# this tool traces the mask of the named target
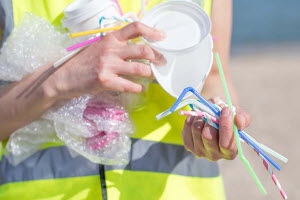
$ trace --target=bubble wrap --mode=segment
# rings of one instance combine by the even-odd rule
[[[78,153],[86,157],[94,162],[109,165],[118,165],[128,163],[128,155],[131,143],[130,136],[134,131],[134,126],[129,117],[129,115],[121,104],[122,104],[120,96],[121,95],[110,92],[103,92],[93,96],[83,96],[72,100],[55,112],[46,113],[43,117],[54,121],[54,125],[57,137],[61,139],[66,145]]]
[[[32,72],[40,66],[41,66],[52,61],[58,60],[61,56],[67,54],[65,48],[73,44],[67,33],[63,34],[59,32],[48,22],[42,18],[29,13],[26,13],[23,17],[21,22],[12,32],[4,44],[0,52],[0,79],[7,81],[19,81],[23,76]]]
[[[14,164],[18,164],[18,163],[37,151],[42,148],[45,143],[51,142],[58,143],[62,143],[56,135],[54,127],[53,122],[48,120],[42,119],[35,121],[25,127],[14,132],[10,137],[6,145],[5,150],[11,154],[7,154],[7,157],[10,162]]]
[[[128,163],[131,143],[130,139],[130,135],[134,133],[134,126],[125,107],[135,109],[131,102],[135,103],[140,102],[139,96],[135,96],[130,94],[121,94],[114,92],[103,92],[94,96],[83,96],[74,99],[68,102],[59,102],[39,119],[26,126],[16,131],[11,135],[5,148],[6,154],[12,164],[16,165],[29,156],[43,147],[46,143],[51,142],[62,143],[74,151],[84,156],[88,159],[93,162],[109,165],[118,165]],[[0,56],[0,79],[10,81],[18,81],[24,76],[41,66],[58,59],[66,54],[66,47],[70,46],[79,41],[72,41],[66,33],[60,33],[45,20],[31,14],[26,14],[20,24],[15,28],[10,36],[4,44]],[[146,84],[148,81],[137,80],[142,82]]]

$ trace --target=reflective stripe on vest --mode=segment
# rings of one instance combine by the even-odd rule
[[[193,199],[220,200],[225,199],[224,195],[222,179],[219,175],[217,163],[212,163],[204,159],[198,159],[184,149],[180,134],[184,121],[184,117],[175,114],[156,122],[155,115],[170,107],[174,101],[158,84],[151,84],[147,96],[145,107],[130,114],[136,125],[136,131],[133,141],[131,155],[131,162],[125,166],[105,166],[105,179],[107,200],[122,199]],[[100,166],[91,162],[80,156],[72,158],[66,147],[61,146],[47,148],[36,153],[17,166],[11,166],[5,157],[0,164],[0,199],[97,199],[101,199]],[[60,21],[62,9],[72,0],[12,0],[15,25],[19,21],[23,11],[27,11],[45,18],[54,24]],[[119,0],[124,12],[139,10],[140,0]],[[206,0],[204,6],[208,11],[211,4],[211,0]],[[162,0],[151,0],[148,9]]]
[[[133,139],[132,144],[131,161],[128,165],[120,166],[105,166],[105,171],[121,169],[136,171],[142,171],[166,173],[195,177],[217,177],[219,173],[217,165],[205,159],[198,159],[189,152],[185,150],[183,146],[150,141]],[[0,166],[1,173],[0,181],[0,185],[6,183],[44,179],[65,178],[82,176],[99,175],[99,165],[88,161],[83,156],[77,156],[73,158],[70,154],[68,149],[64,145],[59,147],[52,147],[38,152],[31,156],[20,164],[16,166],[12,166],[8,161],[6,157],[4,157]],[[160,158],[168,158],[165,160]]]
[[[192,199],[215,200],[224,200],[224,195],[222,179],[218,174],[218,169],[215,163],[211,163],[205,159],[197,159],[192,155],[184,150],[182,146],[141,140],[133,140],[132,162],[126,166],[105,166],[105,170],[107,193],[108,200],[125,199],[136,200],[145,199],[149,200],[164,199]],[[52,199],[101,199],[101,192],[99,172],[100,166],[90,162],[80,156],[72,158],[67,148],[63,146],[58,147],[51,147],[36,153],[17,166],[11,166],[5,158],[2,161],[0,174],[2,174],[1,181],[6,183],[0,186],[0,199],[48,199],[52,196]],[[164,151],[169,160],[161,159],[156,155]],[[149,152],[142,149],[146,146],[150,146]],[[118,170],[115,168],[123,168],[126,170]],[[183,157],[182,154],[189,154]],[[157,149],[153,153],[152,149]],[[207,166],[206,170],[203,166]]]

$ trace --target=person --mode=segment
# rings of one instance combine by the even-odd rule
[[[226,106],[222,108],[220,119],[220,131],[213,128],[200,118],[194,117],[187,117],[185,121],[175,115],[159,121],[155,120],[155,115],[169,108],[174,101],[158,84],[154,83],[149,85],[146,102],[143,108],[131,113],[132,118],[136,126],[136,132],[132,137],[132,146],[129,165],[123,166],[106,166],[93,163],[81,156],[71,157],[66,147],[55,144],[48,144],[41,150],[28,158],[15,167],[11,165],[3,155],[0,165],[0,199],[142,199],[197,199],[214,200],[225,199],[223,184],[216,161],[223,158],[228,159],[234,159],[237,154],[233,133],[233,116],[231,110]],[[107,90],[138,93],[143,92],[143,86],[125,79],[120,75],[131,75],[145,77],[153,77],[150,66],[135,62],[127,62],[126,59],[146,59],[159,65],[164,62],[164,57],[146,45],[127,45],[127,40],[140,36],[152,40],[162,40],[167,36],[162,32],[135,21],[120,30],[109,33],[104,38],[88,47],[63,65],[27,97],[16,98],[17,95],[30,85],[45,71],[51,67],[52,63],[41,67],[18,82],[9,84],[1,88],[0,97],[0,139],[4,142],[16,130],[28,124],[38,118],[57,102],[88,94],[93,94]],[[238,105],[237,96],[228,72],[229,53],[231,32],[232,2],[204,0],[202,4],[207,12],[212,14],[212,35],[218,39],[214,46],[214,50],[219,52],[224,65],[224,69],[234,103]],[[62,10],[72,0],[61,0],[29,1],[16,0],[14,1],[1,1],[1,21],[5,22],[3,27],[5,40],[12,28],[20,19],[21,13],[28,12],[44,17],[52,23],[61,18]],[[202,94],[213,102],[218,103],[217,97],[223,98],[223,92],[216,65],[214,63],[212,69],[207,79]],[[243,129],[250,125],[251,119],[250,115],[238,107],[235,121],[239,129]],[[131,0],[121,0],[120,3],[124,12],[136,10],[139,5],[139,1]],[[150,0],[149,7],[162,1]]]

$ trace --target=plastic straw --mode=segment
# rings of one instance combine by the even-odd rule
[[[253,138],[245,132],[244,132],[247,137],[249,138],[255,143],[263,150],[271,155],[285,163],[289,162],[288,161],[288,159],[282,155],[277,152],[266,146],[261,143],[258,142]]]
[[[265,189],[257,176],[251,166],[249,162],[245,157],[243,154],[242,148],[241,145],[239,138],[238,130],[235,123],[235,119],[234,122],[233,126],[235,141],[237,146],[239,158],[243,162],[246,167],[257,185],[262,193],[264,194],[268,194],[267,193]],[[229,108],[233,111],[233,106],[230,97],[229,91],[227,86],[225,76],[222,67],[218,52],[217,54],[216,52],[215,56],[219,72],[222,82],[226,98]]]
[[[129,18],[121,17],[122,18],[114,16],[108,17],[106,17],[102,16],[99,20],[99,24],[101,24],[103,20],[111,20],[122,21],[127,23],[131,23],[135,21],[135,20]]]
[[[177,113],[180,115],[194,116],[199,117],[206,117],[204,113],[203,112],[195,111],[186,111],[182,110]],[[213,117],[214,116],[210,116],[210,118],[212,121],[213,122],[217,124],[219,123],[217,118]]]
[[[265,168],[269,173],[274,183],[277,187],[278,188],[283,199],[287,199],[287,196],[280,184],[278,179],[276,177],[272,170],[272,169],[263,156],[258,152],[246,141],[241,138],[239,139],[249,145],[263,162],[263,164]],[[215,119],[215,118],[206,113],[206,114],[200,111],[179,111],[178,114],[180,115],[184,115],[201,117],[208,123],[212,126],[216,128],[217,129],[219,129],[218,123]],[[209,123],[209,119],[214,123],[210,124],[212,123]]]
[[[81,51],[86,47],[88,46],[84,46],[80,48],[79,48],[76,50],[72,52],[71,52],[65,56],[61,58],[53,64],[54,69],[55,68],[59,67],[70,59]]]
[[[287,199],[287,196],[280,184],[279,181],[273,172],[272,169],[263,156],[256,151],[253,147],[251,147],[262,161],[265,168],[267,170],[271,177],[273,182],[274,182],[275,185],[278,189],[280,193],[283,198],[283,199]],[[248,144],[246,141],[245,142]],[[249,146],[251,146],[250,144]]]
[[[141,0],[141,8],[137,15],[139,18],[143,15],[146,9],[146,6],[149,4],[150,0],[146,0],[146,2],[143,1],[145,0]]]
[[[76,37],[83,36],[91,34],[101,33],[109,31],[118,30],[124,27],[125,26],[116,26],[114,27],[106,28],[102,29],[98,29],[87,31],[75,33],[71,33],[70,36],[72,38]]]
[[[261,148],[257,146],[251,139],[247,137],[243,131],[239,130],[238,131],[239,135],[246,141],[257,151],[262,155],[263,155],[265,159],[269,161],[277,170],[280,170],[281,168],[277,163],[268,156],[265,152],[260,149]]]
[[[102,36],[98,36],[100,37],[96,37],[92,39],[82,42],[67,48],[68,53],[70,51],[72,51],[79,48],[92,43],[101,39]]]
[[[195,96],[199,98],[199,100],[204,106],[209,108],[217,117],[220,115],[220,109],[213,104],[207,100],[201,95],[193,88],[191,87],[186,87],[182,92],[170,109],[156,116],[157,119],[161,119],[161,118],[166,116],[172,113],[176,110],[177,110],[181,102],[180,102],[188,92],[192,92]],[[245,136],[245,139],[250,141],[247,142],[250,144],[260,153],[277,169],[280,170],[280,166],[274,161],[266,154],[256,145],[247,137]],[[239,131],[240,136],[241,135],[245,135],[244,132],[243,131]],[[186,102],[187,100],[183,101]]]
[[[269,173],[271,176],[272,180],[276,186],[278,188],[283,199],[287,199],[287,196],[280,184],[278,179],[276,177],[272,170],[272,169],[263,156],[252,147],[248,142],[244,140],[240,137],[240,141],[244,142],[250,146],[253,150],[259,157],[263,162],[263,164],[265,168]],[[214,117],[206,113],[206,114],[200,111],[179,111],[178,114],[181,115],[194,116],[201,117],[209,124],[217,129],[219,129],[218,122],[216,122]],[[210,123],[209,120],[210,119],[213,123]]]
[[[121,16],[123,16],[123,12],[119,3],[118,0],[114,0],[115,3]]]
[[[265,159],[269,161],[277,170],[280,170],[281,168],[275,161],[268,156],[265,152],[261,150],[261,147],[256,143],[258,142],[254,142],[251,138],[252,137],[248,137],[248,133],[247,135],[244,131],[241,130],[238,130],[238,132],[241,136],[242,137],[253,147],[261,154],[263,155]],[[218,105],[213,104],[211,105],[217,108],[217,110],[220,110],[220,108],[216,106]],[[275,157],[279,155],[274,154],[276,155],[273,154]],[[202,97],[203,99],[205,98],[203,97]],[[219,116],[216,117],[219,118]],[[200,99],[199,101],[201,102]]]
[[[218,118],[214,117],[209,114],[197,109],[197,111],[186,111],[182,110],[177,113],[180,115],[193,116],[205,118],[209,118],[214,124],[209,124],[218,129]],[[285,163],[289,160],[283,156],[275,151],[258,142],[253,138],[245,132],[243,130],[243,132],[247,137],[248,138],[254,142],[257,146],[271,155],[275,157]],[[247,144],[249,145],[248,141]],[[196,109],[196,107],[193,108]],[[251,147],[253,148],[252,145]]]
[[[172,108],[168,109],[169,110],[164,111],[156,116],[156,119],[159,120],[171,114],[175,111],[179,109],[188,105],[192,104],[198,107],[206,112],[211,115],[215,117],[217,117],[217,115],[213,112],[206,106],[195,99],[189,99],[185,100],[181,102],[179,102],[174,109],[174,111],[171,111]]]
[[[213,104],[200,95],[195,89],[191,87],[186,87],[188,88],[185,88],[178,98],[177,98],[175,102],[169,110],[171,111],[169,112],[174,112],[176,109],[178,105],[187,93],[188,92],[192,92],[201,102],[203,104],[207,107],[214,113],[218,116],[220,115],[220,110],[216,108]]]

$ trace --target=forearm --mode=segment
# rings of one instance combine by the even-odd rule
[[[211,16],[212,24],[212,29],[211,34],[217,39],[214,42],[214,52],[219,52],[222,63],[222,66],[225,74],[227,83],[231,96],[231,98],[234,104],[238,104],[238,99],[236,91],[229,74],[228,69],[230,53],[231,30],[232,24],[232,0],[226,0],[222,1],[213,1],[212,10],[212,18]],[[207,98],[215,97],[219,97],[225,100],[225,96],[222,84],[218,70],[215,60],[214,60],[212,68],[210,73],[206,80],[205,84],[202,91],[203,95]]]
[[[54,104],[56,100],[55,95],[53,91],[50,86],[50,82],[46,80],[43,83],[39,84],[37,88],[31,91],[26,89],[35,84],[39,77],[41,77],[43,73],[51,67],[49,64],[40,68],[20,81],[11,85],[0,90],[0,128],[0,140],[3,140],[9,137],[10,134],[16,130],[28,124],[36,119],[40,116]],[[25,91],[30,91],[21,95],[23,91]]]

